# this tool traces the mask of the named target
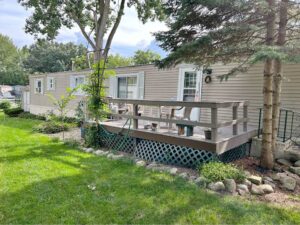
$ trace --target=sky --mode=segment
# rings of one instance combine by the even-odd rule
[[[137,49],[145,50],[150,49],[164,56],[167,54],[159,47],[152,34],[154,32],[166,30],[166,27],[164,23],[157,21],[144,24],[138,20],[136,12],[134,8],[127,8],[114,38],[110,53],[118,53],[124,56],[132,56]],[[24,29],[25,25],[25,20],[31,15],[31,11],[26,11],[26,9],[16,2],[18,0],[0,0],[0,33],[9,36],[13,41],[16,46],[20,47],[34,43],[34,37],[25,33]],[[59,42],[73,42],[78,44],[81,43],[86,46],[87,44],[78,27],[76,26],[71,29],[64,28],[60,30],[59,34],[55,40]]]

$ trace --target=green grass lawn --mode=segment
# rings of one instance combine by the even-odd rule
[[[175,178],[170,175],[152,172],[142,168],[135,167],[132,163],[123,161],[113,161],[78,151],[58,142],[54,142],[46,136],[32,132],[31,128],[37,121],[4,117],[0,113],[0,224],[59,224],[70,223],[74,224],[125,223],[143,223],[160,224],[181,223],[222,224],[277,224],[281,223],[300,224],[300,210],[277,208],[260,203],[251,202],[232,197],[222,197],[208,193],[179,178]],[[88,185],[96,186],[96,190],[91,190]]]

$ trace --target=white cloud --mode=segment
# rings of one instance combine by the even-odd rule
[[[123,17],[119,27],[114,38],[112,47],[126,47],[130,48],[134,47],[143,49],[149,46],[154,39],[153,35],[150,33],[166,29],[166,26],[161,22],[148,22],[145,24],[138,20],[136,12],[134,8],[126,8],[125,13]],[[20,47],[24,45],[34,43],[34,38],[30,35],[25,33],[24,29],[25,25],[25,20],[30,16],[31,12],[25,10],[25,8],[18,4],[16,0],[6,0],[2,1],[0,0],[0,33],[10,36],[13,40],[16,45]],[[75,26],[71,29],[65,28],[61,30],[57,38],[57,41],[62,42],[67,42],[71,41],[76,43],[81,42],[85,43],[84,39],[80,33],[79,27]]]
[[[125,14],[121,21],[120,25],[117,31],[113,41],[113,46],[135,46],[140,48],[144,48],[150,45],[154,38],[152,34],[154,32],[165,30],[166,26],[161,22],[156,21],[154,22],[148,22],[144,24],[137,18],[137,14],[134,8],[128,8],[125,10]]]

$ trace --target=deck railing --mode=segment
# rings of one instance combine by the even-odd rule
[[[133,120],[133,128],[138,129],[139,120],[153,121],[174,124],[179,124],[189,126],[195,126],[207,128],[211,128],[211,139],[214,143],[218,141],[218,129],[223,127],[232,126],[232,135],[238,135],[238,124],[243,123],[243,131],[246,132],[247,130],[248,116],[248,101],[221,102],[193,102],[175,101],[153,100],[144,100],[122,99],[117,99],[107,98],[108,102],[113,103],[133,105],[132,106],[133,111],[132,114],[122,114],[112,113],[113,116],[121,117],[131,119]],[[171,107],[175,107],[202,108],[211,109],[211,120],[209,123],[196,121],[192,120],[176,119],[168,118],[162,118],[139,115],[139,106]],[[218,117],[218,113],[219,109],[223,109],[226,108],[232,108],[232,119],[229,121],[219,122]],[[243,114],[242,118],[238,118],[238,111],[239,107],[243,107]]]

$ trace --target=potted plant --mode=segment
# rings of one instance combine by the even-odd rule
[[[211,129],[210,128],[206,128],[204,131],[205,139],[210,140],[211,140]]]

